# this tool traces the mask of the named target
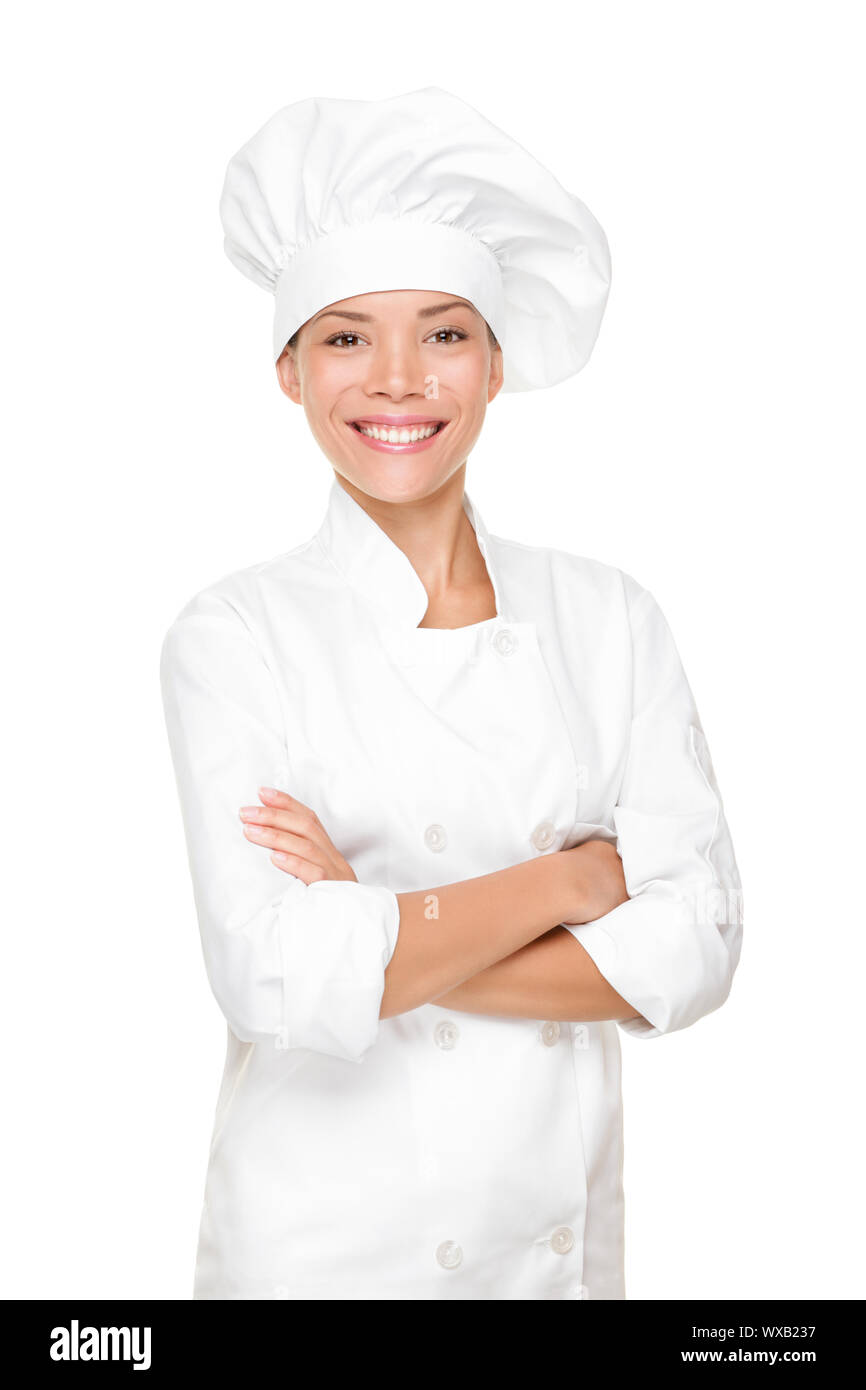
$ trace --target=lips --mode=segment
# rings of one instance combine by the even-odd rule
[[[419,416],[391,416],[375,415],[368,417],[361,417],[345,423],[369,446],[384,452],[414,452],[430,446],[447,428],[449,421]]]

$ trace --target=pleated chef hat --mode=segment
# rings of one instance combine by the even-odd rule
[[[519,391],[554,385],[582,369],[596,341],[609,290],[610,258],[604,231],[589,210],[521,146],[465,102],[438,87],[428,88],[382,100],[309,98],[279,110],[229,161],[220,202],[225,252],[236,267],[275,296],[273,351],[276,361],[293,333],[324,307],[357,294],[394,289],[441,291],[468,299],[486,319],[503,349],[503,390]]]

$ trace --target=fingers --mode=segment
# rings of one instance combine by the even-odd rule
[[[324,848],[330,845],[326,832],[312,809],[286,793],[267,788],[259,788],[259,794],[265,804],[261,806],[245,806],[240,808],[239,815],[242,821],[247,824],[265,825],[299,834]]]
[[[258,845],[305,859],[319,867],[324,867],[325,856],[320,846],[304,835],[266,825],[252,824],[245,824],[243,828],[246,838]]]
[[[270,856],[273,863],[284,872],[302,880],[306,885],[323,880],[327,877],[326,872],[317,866],[297,855],[280,851],[273,851]]]
[[[286,793],[273,788],[261,787],[258,792],[264,806],[244,806],[239,811],[245,836],[250,842],[271,850],[270,858],[277,867],[308,884],[328,878],[327,853],[331,843],[313,810]]]

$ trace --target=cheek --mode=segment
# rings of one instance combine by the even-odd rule
[[[307,415],[314,432],[320,432],[328,429],[334,415],[339,413],[338,409],[341,396],[352,387],[353,379],[345,364],[337,363],[308,373],[304,379],[303,388],[303,399]]]
[[[475,353],[463,360],[452,363],[446,373],[440,375],[442,390],[447,389],[459,402],[464,413],[469,417],[484,412],[487,402],[487,389],[489,378],[489,366]]]

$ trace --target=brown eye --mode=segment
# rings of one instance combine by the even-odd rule
[[[349,338],[358,340],[359,335],[351,331],[347,331],[342,333],[337,334],[326,340],[329,345],[339,345],[339,340]]]
[[[439,335],[446,335],[446,339],[450,335],[452,341],[459,341],[464,339],[468,336],[460,330],[443,328],[436,331],[433,336],[434,341],[442,342],[445,340]]]

